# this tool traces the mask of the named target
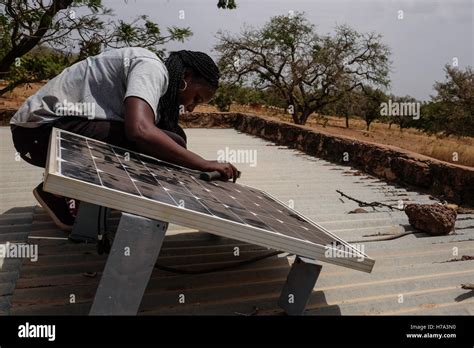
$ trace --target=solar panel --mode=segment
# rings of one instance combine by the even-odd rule
[[[237,183],[218,181],[209,182],[199,179],[200,172],[188,169],[135,152],[65,131],[53,128],[50,143],[44,186],[46,191],[130,213],[193,228],[238,240],[318,260],[368,272],[372,269],[374,262],[362,252],[302,215],[267,193],[252,187]]]

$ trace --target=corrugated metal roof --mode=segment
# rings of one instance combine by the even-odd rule
[[[459,215],[456,224],[457,234],[432,238],[420,232],[385,241],[372,241],[377,238],[391,236],[412,230],[404,213],[377,208],[377,212],[361,214],[347,214],[358,206],[355,202],[339,196],[337,189],[360,200],[395,204],[399,201],[425,203],[433,201],[427,195],[391,185],[346,167],[308,156],[297,151],[276,146],[261,139],[236,132],[232,129],[187,129],[189,148],[208,158],[216,158],[219,150],[247,150],[256,152],[257,165],[237,164],[243,173],[241,182],[267,191],[283,201],[292,201],[296,209],[349,242],[363,243],[366,253],[376,260],[373,272],[369,274],[325,264],[308,307],[308,314],[346,315],[351,314],[474,314],[474,292],[461,289],[459,284],[474,282],[474,261],[444,262],[465,255],[474,255],[474,214]],[[198,275],[175,275],[155,269],[142,304],[140,314],[281,314],[276,302],[292,261],[291,257],[273,257],[268,259],[230,271]],[[65,240],[33,239],[39,246],[40,257],[37,263],[25,262],[13,296],[12,314],[86,314],[96,289],[106,257],[97,255],[94,246],[73,244]],[[214,239],[203,233],[172,225],[166,238],[158,263],[189,269],[202,269],[235,262],[256,255],[269,252],[263,248],[227,239]],[[3,221],[15,222],[13,226],[1,227],[2,238],[23,238],[27,235],[65,238],[64,232],[57,230],[40,208],[26,208],[20,213],[2,215]],[[34,198],[29,196],[39,172],[26,165],[12,163],[17,168],[16,179],[17,185],[25,179],[26,184],[17,197],[19,202],[32,203]],[[10,296],[15,277],[3,268],[0,273],[4,298]],[[7,205],[20,207],[13,194]],[[242,249],[237,259],[233,253],[235,245]],[[181,305],[178,301],[179,294],[184,294],[186,302]],[[69,304],[70,294],[75,294],[76,304]],[[86,276],[84,272],[99,272],[95,277]],[[2,156],[8,156],[4,149],[6,145],[2,142]],[[18,272],[18,265],[6,267]],[[0,185],[7,186],[3,179]]]
[[[33,218],[33,213],[35,201],[31,192],[34,187],[41,181],[43,170],[29,165],[19,159],[16,155],[16,151],[13,146],[9,127],[0,127],[0,231],[0,243],[5,244],[6,242],[15,240],[25,242],[30,231]],[[10,301],[19,272],[21,265],[21,260],[17,259],[5,259],[0,257],[0,314],[7,312],[10,306]]]

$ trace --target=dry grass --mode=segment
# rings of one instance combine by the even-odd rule
[[[27,84],[20,86],[16,88],[11,92],[6,93],[2,96],[0,96],[0,108],[17,108],[30,96],[35,93],[40,88],[45,84],[43,83],[33,83],[31,84]],[[0,80],[0,89],[4,88],[7,84],[2,80]]]
[[[451,163],[461,165],[474,167],[474,137],[442,137],[434,135],[428,135],[416,129],[405,129],[401,131],[395,124],[389,130],[387,124],[376,122],[371,125],[370,132],[365,130],[365,122],[360,119],[350,119],[350,129],[345,127],[345,120],[342,118],[327,116],[321,119],[312,114],[306,125],[317,130],[321,130],[330,134],[347,136],[355,139],[399,147],[409,151],[417,153]],[[291,116],[279,110],[268,109],[264,107],[252,107],[233,104],[230,111],[251,113],[253,114],[269,116],[283,121],[292,122]],[[215,107],[208,105],[197,107],[196,111],[209,112],[218,110]],[[457,161],[454,160],[457,152]]]

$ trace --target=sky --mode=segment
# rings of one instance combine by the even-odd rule
[[[399,96],[409,95],[421,100],[427,100],[434,94],[433,85],[435,81],[443,81],[445,77],[443,69],[445,64],[452,64],[456,57],[459,67],[474,66],[474,23],[473,19],[474,0],[252,0],[235,0],[238,7],[234,10],[217,9],[217,0],[107,0],[102,3],[107,7],[113,9],[117,18],[130,20],[145,13],[163,29],[169,26],[189,27],[194,35],[182,43],[170,43],[165,46],[168,51],[183,49],[204,51],[214,58],[218,58],[218,53],[213,50],[216,42],[216,33],[221,30],[236,34],[240,32],[244,24],[258,28],[268,22],[272,16],[287,14],[291,11],[305,12],[306,16],[320,34],[333,34],[335,25],[346,24],[360,32],[377,32],[383,36],[382,40],[392,51],[391,59],[392,63],[391,84],[389,91]],[[403,18],[399,18],[402,10]]]

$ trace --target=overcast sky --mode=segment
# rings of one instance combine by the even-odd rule
[[[433,83],[444,79],[443,66],[448,63],[452,63],[453,57],[458,57],[459,67],[474,66],[473,22],[474,0],[252,0],[235,0],[238,6],[237,10],[223,10],[216,8],[217,0],[107,0],[102,3],[115,11],[117,18],[130,19],[145,13],[163,29],[172,25],[190,28],[194,35],[183,43],[174,43],[165,47],[169,50],[186,49],[205,51],[215,58],[218,54],[213,51],[216,33],[220,28],[237,34],[245,23],[259,28],[274,15],[288,14],[290,10],[305,12],[309,21],[315,25],[318,32],[323,34],[332,33],[336,24],[347,24],[359,32],[375,31],[383,35],[383,42],[391,48],[392,54],[391,92],[397,95],[410,95],[426,101],[433,92]],[[185,19],[179,19],[180,10],[184,10]],[[404,19],[398,19],[399,10],[403,11]]]

